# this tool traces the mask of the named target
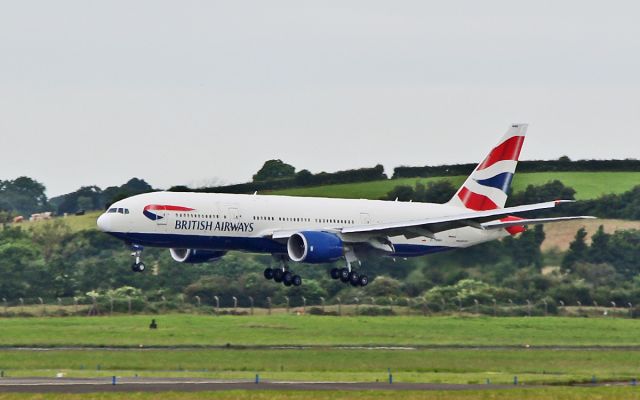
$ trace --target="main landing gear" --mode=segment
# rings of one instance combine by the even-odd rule
[[[330,272],[331,278],[336,280],[339,279],[344,283],[348,283],[355,287],[364,287],[368,285],[369,281],[368,277],[364,274],[360,274],[356,271],[351,269],[351,263],[347,262],[347,266],[343,268],[333,268]]]
[[[281,283],[288,287],[293,286],[299,286],[302,284],[302,280],[300,276],[288,270],[288,267],[284,261],[281,261],[281,266],[278,268],[266,268],[264,271],[264,277],[268,280],[274,279],[273,280],[278,283]]]
[[[144,264],[141,260],[141,255],[143,250],[143,246],[133,245],[132,248],[133,252],[131,254],[132,257],[135,257],[135,260],[131,267],[132,271],[135,272],[144,272],[146,268]]]

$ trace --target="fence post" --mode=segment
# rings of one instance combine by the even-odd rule
[[[326,313],[325,312],[325,299],[324,297],[320,297],[321,303],[322,314]]]
[[[42,306],[42,314],[43,316],[46,315],[46,307],[42,298],[40,297],[38,297],[39,304]]]
[[[303,305],[303,314],[307,313],[306,312],[306,299],[303,295],[302,297]]]
[[[166,298],[163,294],[161,297],[162,304],[162,308],[163,312],[166,312]]]
[[[267,297],[267,303],[268,311],[268,315],[271,315],[271,310],[272,306],[271,297]]]
[[[338,303],[338,315],[340,316],[342,315],[341,310],[341,299],[342,298],[338,297],[336,299]]]
[[[615,317],[615,310],[617,307],[616,302],[614,301],[609,302],[611,303],[613,309],[612,310],[611,316],[614,317]]]
[[[479,301],[476,299],[474,299],[475,309],[475,314],[479,314]]]
[[[527,306],[527,313],[530,318],[531,315],[531,303],[529,299],[526,300]]]
[[[110,306],[110,316],[112,316],[114,307],[114,301],[113,297],[111,297],[109,298]]]
[[[74,311],[77,315],[78,309],[78,299],[77,297],[73,297],[74,305]]]
[[[393,299],[391,296],[387,299],[389,300],[390,308],[391,312],[393,312]]]
[[[493,316],[496,317],[497,315],[497,302],[495,298],[492,298],[493,308]]]
[[[627,304],[629,308],[629,317],[632,318],[633,318],[633,313],[632,304],[633,303],[629,302]]]
[[[548,314],[548,304],[546,300],[547,299],[543,299],[544,308],[545,312],[544,310],[544,315],[547,316]]]
[[[359,298],[357,297],[354,298],[355,306],[355,313],[356,317],[358,315],[359,307]]]
[[[59,309],[63,308],[62,307],[62,299],[59,297],[57,297],[57,301]]]
[[[128,310],[128,314],[131,314],[132,310],[131,296],[127,296]]]
[[[216,307],[215,314],[218,315],[220,306],[219,297],[216,295],[213,296],[213,297],[215,301],[216,305]]]
[[[250,307],[250,315],[254,315],[254,298],[250,296],[249,295]]]
[[[3,297],[2,299],[4,306],[5,313],[9,312],[8,311],[8,304],[7,299]]]
[[[462,312],[462,302],[460,297],[456,297],[457,301],[458,299],[458,304],[459,312]]]
[[[508,301],[510,305],[510,310],[509,315],[512,315],[513,311],[513,308],[514,304],[512,300],[513,299],[508,299]]]
[[[19,300],[19,301],[21,305],[21,313],[24,313],[24,299],[20,297]]]
[[[234,313],[236,313],[237,312],[238,300],[236,296],[233,296],[232,299],[233,299],[234,309]]]
[[[289,314],[290,308],[290,300],[288,296],[284,296],[286,303],[286,310],[287,314]]]
[[[197,295],[195,296],[197,307],[199,308],[201,305],[201,298]]]

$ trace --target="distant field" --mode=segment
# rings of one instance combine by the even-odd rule
[[[229,344],[237,346],[278,346],[297,345],[332,346],[339,345],[396,346],[458,345],[471,346],[640,346],[636,320],[619,318],[509,317],[500,318],[482,317],[423,317],[419,316],[373,317],[343,317],[280,315],[244,317],[173,314],[156,316],[160,329],[151,332],[148,328],[151,316],[76,317],[58,318],[13,318],[1,319],[0,346],[161,346],[225,346]]]
[[[539,173],[516,173],[513,182],[513,190],[517,192],[525,189],[528,184],[540,185],[553,180],[560,180],[566,185],[574,188],[577,193],[575,198],[582,200],[596,198],[604,194],[625,192],[635,186],[640,184],[640,172],[541,172]],[[467,177],[460,176],[442,178],[408,178],[379,181],[332,185],[303,188],[287,189],[265,192],[265,194],[273,194],[303,196],[359,198],[376,199],[383,197],[397,185],[413,185],[417,182],[426,183],[445,179],[450,181],[455,187],[459,187]]]
[[[65,217],[56,217],[56,219],[61,219],[70,227],[73,232],[77,231],[91,229],[97,229],[96,223],[97,219],[102,212],[100,211],[93,211],[81,216],[70,215]],[[32,222],[26,221],[16,225],[28,228],[42,224],[49,223],[49,221],[42,221]]]

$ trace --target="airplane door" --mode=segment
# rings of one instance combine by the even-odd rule
[[[371,223],[371,219],[369,213],[360,213],[360,224],[365,225],[365,224],[369,224]]]

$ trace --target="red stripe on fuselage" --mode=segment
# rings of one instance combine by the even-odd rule
[[[481,170],[487,168],[500,161],[509,160],[517,161],[519,157],[525,137],[523,136],[513,136],[494,148],[482,163],[478,166],[477,170]]]
[[[186,207],[177,206],[169,205],[148,205],[143,209],[146,210],[157,210],[178,211],[193,211],[194,209]]]
[[[476,211],[480,211],[493,210],[499,208],[491,199],[483,195],[475,193],[469,190],[465,186],[459,191],[458,196],[462,202],[467,208],[472,209]]]

